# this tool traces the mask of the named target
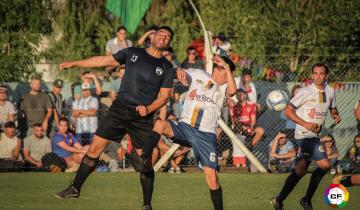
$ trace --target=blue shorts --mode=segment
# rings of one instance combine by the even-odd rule
[[[213,169],[218,170],[217,144],[216,139],[216,135],[212,133],[206,132],[201,131],[192,127],[188,124],[183,122],[177,122],[168,120],[171,126],[175,137],[172,138],[173,142],[179,144],[183,146],[192,148],[199,168],[202,168],[202,165]]]
[[[308,160],[312,160],[316,161],[320,160],[327,159],[327,155],[326,154],[325,149],[321,143],[320,144],[320,139],[316,137],[312,137],[314,138],[310,138],[300,139],[296,141],[298,143],[299,147],[298,157],[299,159],[304,158]]]

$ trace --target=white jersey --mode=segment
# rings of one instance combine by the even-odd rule
[[[307,122],[311,122],[316,123],[321,126],[323,125],[329,109],[336,107],[336,103],[335,92],[333,88],[327,85],[326,85],[324,90],[320,90],[316,88],[314,84],[305,87],[300,89],[296,95],[290,100],[290,104],[296,109],[296,114],[302,119]],[[298,139],[317,137],[318,135],[297,124],[296,125],[295,134],[295,138]]]
[[[215,133],[215,130],[218,125],[218,121],[220,117],[221,113],[221,109],[223,105],[226,94],[227,84],[218,85],[213,81],[208,73],[201,69],[190,69],[185,70],[187,74],[188,79],[191,83],[183,108],[183,111],[181,115],[180,121],[188,124],[195,128],[205,132]]]

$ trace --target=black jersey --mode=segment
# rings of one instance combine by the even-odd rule
[[[147,53],[147,51],[143,48],[130,47],[119,51],[113,55],[114,59],[121,64],[125,64],[125,73],[122,79],[120,88],[117,96],[119,100],[131,106],[144,105],[146,106],[151,104],[158,96],[160,88],[172,88],[173,86],[174,71],[171,63],[163,57],[159,58],[156,58]]]

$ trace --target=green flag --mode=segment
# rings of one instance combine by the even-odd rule
[[[123,24],[127,29],[130,33],[136,32],[135,31],[140,21],[149,7],[152,1],[153,0],[107,0],[106,4],[106,8],[116,16],[120,18]]]

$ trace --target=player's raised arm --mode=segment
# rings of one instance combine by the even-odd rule
[[[121,65],[114,59],[113,55],[108,55],[104,56],[96,56],[81,60],[73,61],[67,61],[60,64],[60,69],[64,69],[76,67],[89,67],[87,68],[96,67],[115,67]]]
[[[226,93],[227,97],[231,97],[235,95],[237,91],[237,89],[234,77],[232,71],[234,71],[236,67],[229,58],[225,57],[215,56],[213,58],[214,65],[215,64],[223,68],[226,72],[226,77],[227,89]],[[229,59],[229,62],[228,62],[223,59]],[[231,65],[233,66],[230,66]]]

